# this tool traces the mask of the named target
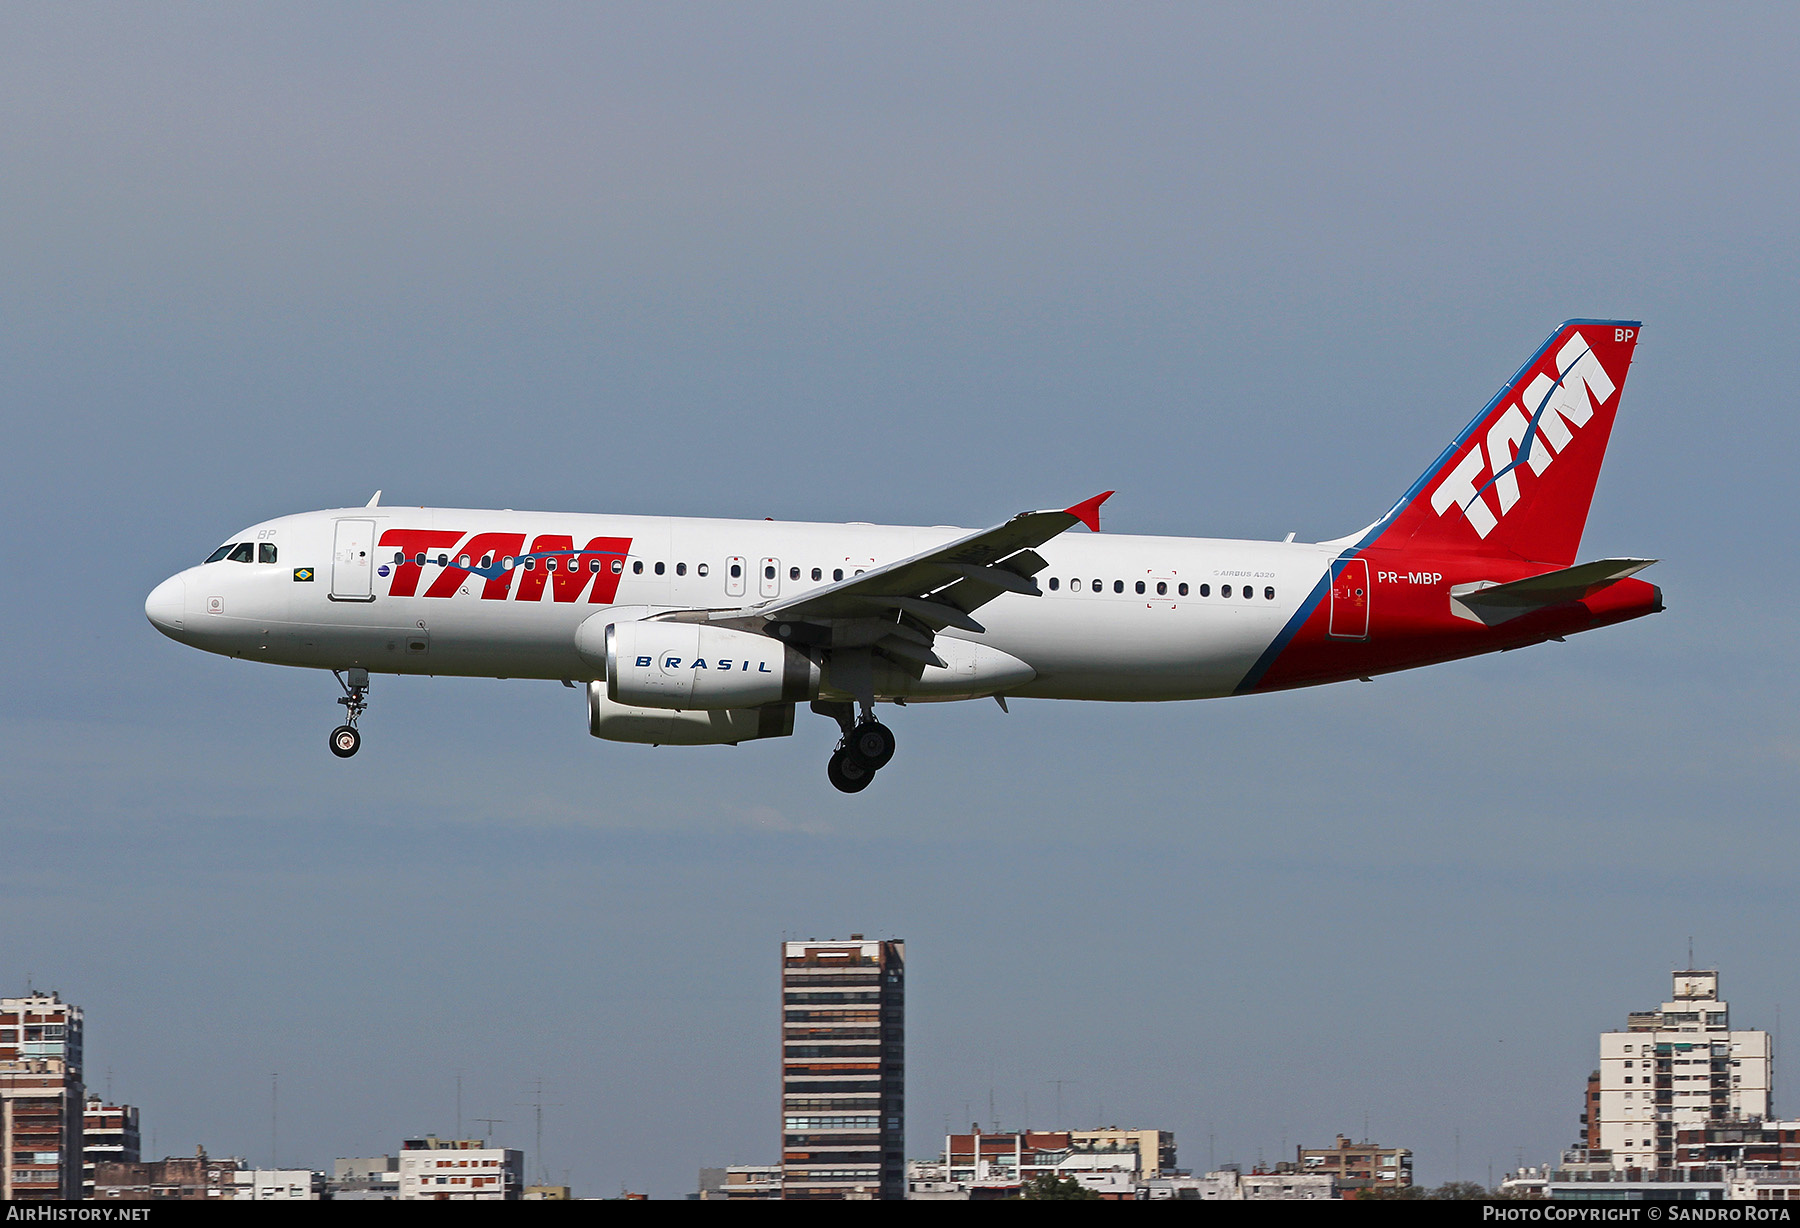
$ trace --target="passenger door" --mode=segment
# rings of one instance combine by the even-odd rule
[[[374,521],[366,519],[339,519],[335,523],[330,601],[371,602],[376,600],[372,590]]]
[[[761,558],[759,566],[759,593],[764,598],[772,598],[779,595],[780,585],[780,564],[777,558]]]
[[[1367,639],[1369,631],[1369,577],[1367,560],[1353,558],[1332,581],[1328,630],[1329,637],[1348,639]]]

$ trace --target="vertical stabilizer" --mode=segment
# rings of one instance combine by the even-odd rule
[[[1641,326],[1636,321],[1574,320],[1561,325],[1386,515],[1359,538],[1358,547],[1414,548],[1443,553],[1500,554],[1564,567],[1574,561]]]

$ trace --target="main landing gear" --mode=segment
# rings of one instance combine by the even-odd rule
[[[873,781],[876,772],[891,760],[895,751],[895,736],[886,726],[875,720],[868,707],[864,705],[861,721],[853,719],[853,704],[814,702],[814,709],[837,720],[843,733],[842,739],[830,758],[827,771],[831,784],[841,792],[854,793],[862,791]]]
[[[346,693],[336,701],[346,708],[346,722],[332,730],[328,743],[333,754],[340,758],[349,758],[358,752],[362,739],[355,725],[368,706],[366,696],[370,685],[367,669],[353,668],[344,672],[332,671]]]

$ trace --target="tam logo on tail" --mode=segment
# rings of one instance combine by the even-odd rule
[[[1441,456],[1374,532],[1385,544],[1507,554],[1527,560],[1565,564],[1573,561],[1640,328],[1637,322],[1580,320],[1563,324]]]
[[[1527,462],[1535,474],[1542,475],[1562,449],[1568,447],[1574,432],[1590,420],[1596,408],[1611,398],[1617,389],[1581,333],[1577,331],[1557,352],[1557,378],[1538,373],[1521,398],[1530,411],[1529,418],[1518,402],[1507,406],[1486,433],[1484,460],[1480,442],[1467,453],[1431,495],[1431,508],[1442,516],[1453,506],[1461,510],[1479,537],[1486,538],[1519,499],[1516,468]],[[1634,329],[1616,328],[1617,341],[1628,341],[1636,334]],[[1491,488],[1498,500],[1498,514],[1491,510],[1485,496]],[[1474,482],[1485,471],[1493,477],[1477,490]]]

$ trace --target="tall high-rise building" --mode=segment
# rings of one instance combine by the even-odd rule
[[[51,994],[34,991],[23,997],[0,998],[0,1200],[75,1200],[82,1195],[83,1160],[82,1011]]]
[[[789,1199],[905,1198],[906,1185],[904,1153],[904,1026],[905,948],[902,940],[870,941],[853,934],[848,941],[789,941],[782,948],[782,1197]]]
[[[1770,1116],[1773,1073],[1771,1037],[1766,1031],[1731,1030],[1728,1004],[1718,998],[1718,970],[1681,970],[1673,973],[1673,993],[1660,1010],[1629,1013],[1626,1030],[1601,1034],[1597,1108],[1598,1144],[1619,1168],[1675,1168],[1677,1132],[1698,1130],[1712,1122],[1761,1120]]]

